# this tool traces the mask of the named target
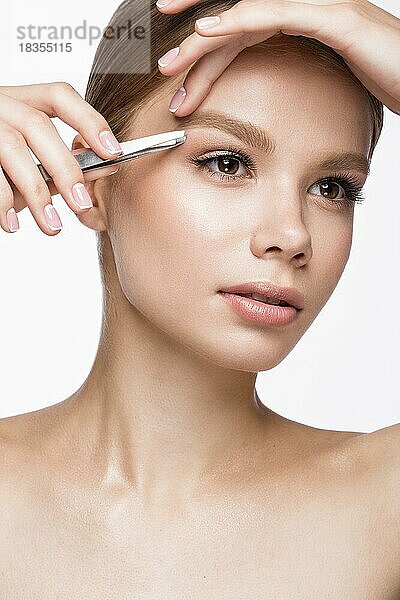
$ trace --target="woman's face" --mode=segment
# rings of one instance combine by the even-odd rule
[[[366,98],[348,76],[315,68],[313,56],[275,56],[269,52],[257,53],[249,49],[241,53],[214,84],[208,96],[191,116],[192,124],[183,127],[184,118],[176,117],[167,110],[171,93],[166,93],[142,113],[130,133],[132,138],[185,128],[187,139],[183,145],[123,164],[115,177],[116,189],[104,202],[119,283],[137,318],[143,315],[158,329],[180,344],[223,367],[254,372],[268,370],[282,361],[302,336],[330,297],[345,267],[351,247],[354,205],[347,198],[347,188],[337,178],[326,187],[319,181],[334,174],[351,178],[358,189],[364,185],[367,175],[354,160],[347,158],[341,168],[320,165],[334,154],[355,153],[367,156],[371,137],[371,127]],[[296,287],[304,296],[304,308],[293,322],[284,326],[261,325],[239,317],[217,291],[248,281],[269,281],[278,285]],[[196,117],[216,110],[232,118],[250,122],[263,130],[269,141],[269,149],[254,148],[231,133],[212,126],[196,126]],[[210,158],[214,151],[229,150],[229,146],[250,158],[255,170],[235,155],[224,165],[223,158]],[[194,164],[193,159],[211,159],[202,165]]]

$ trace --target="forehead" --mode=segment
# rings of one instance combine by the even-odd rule
[[[372,132],[372,119],[366,95],[350,76],[333,67],[329,68],[310,52],[268,52],[267,48],[255,49],[249,48],[239,54],[214,83],[208,94],[196,110],[203,113],[210,111],[227,113],[239,119],[250,121],[266,131],[273,139],[278,150],[303,153],[317,153],[332,150],[368,154]],[[157,101],[151,104],[143,114],[142,128],[143,134],[184,128],[185,118],[179,118],[168,111],[168,104],[174,89],[182,84],[182,77],[176,86],[168,85],[160,93]]]

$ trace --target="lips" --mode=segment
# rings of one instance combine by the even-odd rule
[[[304,309],[304,296],[300,291],[293,287],[285,287],[277,286],[270,282],[259,281],[257,282],[249,282],[228,287],[220,290],[222,292],[240,295],[257,294],[267,298],[271,298],[276,301],[281,301],[299,310]]]

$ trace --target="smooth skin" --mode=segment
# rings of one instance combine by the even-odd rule
[[[99,349],[86,381],[69,399],[44,409],[0,420],[1,462],[0,508],[7,517],[0,521],[1,593],[5,599],[152,599],[157,598],[303,600],[394,600],[399,597],[400,518],[399,424],[371,433],[325,430],[294,422],[255,402],[254,386],[257,373],[280,363],[310,326],[331,295],[345,267],[351,247],[354,206],[334,202],[343,195],[339,184],[330,188],[331,201],[323,195],[318,183],[331,172],[318,166],[323,155],[341,150],[367,154],[370,138],[366,98],[347,76],[316,69],[311,56],[281,57],[245,49],[221,74],[195,115],[216,111],[253,122],[274,138],[269,156],[211,125],[187,124],[188,140],[177,148],[121,165],[110,189],[107,176],[88,183],[94,206],[78,216],[83,225],[109,235],[105,250],[111,302],[107,303]],[[216,293],[221,287],[260,278],[298,287],[305,296],[305,308],[295,323],[280,330],[250,325],[232,313]],[[191,160],[232,144],[238,146],[256,162],[257,175],[221,181],[216,160],[199,169]],[[143,111],[129,133],[133,137],[179,128],[182,122],[167,110],[169,97],[166,90]],[[367,175],[348,165],[361,187]],[[299,92],[309,111],[298,107]],[[251,101],[250,110],[241,99],[244,93]],[[79,134],[73,148],[83,143]]]

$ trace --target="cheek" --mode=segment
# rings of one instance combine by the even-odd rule
[[[194,295],[197,291],[201,293],[213,292],[221,282],[220,278],[224,273],[218,273],[217,263],[223,261],[238,231],[246,231],[242,218],[249,218],[249,211],[236,191],[236,211],[232,206],[234,190],[212,190],[209,185],[192,176],[175,175],[155,177],[153,172],[146,181],[145,176],[130,194],[126,222],[123,224],[119,222],[114,224],[114,231],[125,233],[119,244],[125,244],[126,269],[134,273],[140,272],[143,277],[163,282],[171,292],[184,291],[186,296]],[[226,265],[228,276],[230,265]]]
[[[353,217],[351,211],[335,218],[325,220],[324,224],[314,230],[313,241],[313,256],[312,261],[314,265],[314,271],[318,287],[316,297],[323,306],[334,290],[339,281],[347,263],[351,250],[353,230]]]
[[[221,259],[224,246],[226,254],[226,235],[230,228],[227,218],[226,203],[221,202],[221,192],[210,194],[210,188],[189,177],[169,172],[169,178],[162,173],[157,177],[153,173],[130,175],[130,180],[135,182],[134,187],[127,178],[121,180],[110,227],[116,266],[121,286],[129,302],[154,319],[165,320],[175,310],[178,303],[182,319],[193,319],[193,304],[201,311],[201,305],[205,306],[205,297],[214,295],[224,274],[219,272],[215,262]],[[163,302],[160,311],[160,298]],[[180,301],[175,300],[180,295]]]

